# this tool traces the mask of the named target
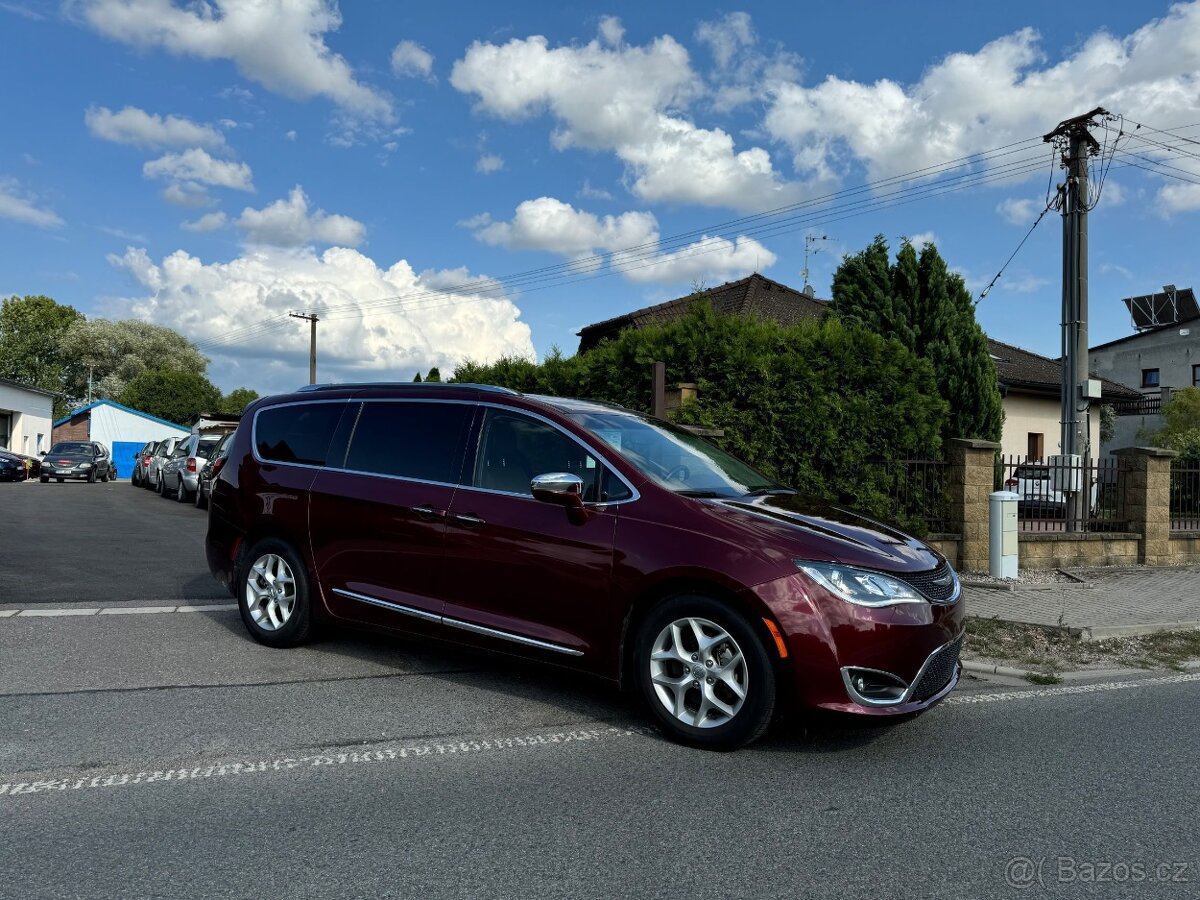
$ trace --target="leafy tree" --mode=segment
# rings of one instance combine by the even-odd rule
[[[999,441],[1003,426],[1003,411],[995,368],[982,330],[975,319],[973,300],[961,277],[951,272],[933,244],[926,244],[918,255],[910,242],[903,242],[894,264],[888,265],[889,249],[884,237],[878,235],[869,247],[844,259],[834,276],[831,312],[845,322],[860,324],[885,337],[895,339],[933,364],[939,392],[950,404],[950,415],[943,432],[943,438],[970,437]]]
[[[1182,457],[1191,460],[1200,460],[1200,388],[1188,387],[1171,393],[1171,398],[1162,408],[1162,413],[1165,423],[1163,428],[1147,436],[1155,445],[1179,451]]]
[[[259,398],[258,392],[248,388],[235,388],[223,397],[219,406],[219,412],[227,414],[239,414],[251,403]]]
[[[73,323],[63,334],[60,344],[63,354],[73,362],[65,387],[68,398],[78,401],[86,397],[90,366],[93,380],[93,398],[119,399],[128,383],[143,371],[154,370],[189,372],[204,377],[208,361],[189,340],[168,327],[135,320],[82,319]],[[219,398],[207,407],[211,411],[217,409]]]
[[[892,460],[937,456],[948,405],[939,397],[932,366],[895,340],[886,339],[858,325],[831,319],[785,327],[773,322],[715,313],[707,302],[699,302],[684,317],[670,324],[626,331],[587,353],[565,358],[555,347],[541,364],[522,358],[507,358],[490,365],[467,363],[456,368],[451,380],[496,384],[527,392],[608,400],[636,410],[650,410],[653,361],[665,361],[671,380],[697,382],[700,395],[676,412],[678,422],[724,429],[720,444],[769,474],[806,493],[845,501],[879,515],[893,518],[898,471]]]
[[[157,369],[147,368],[135,375],[126,383],[117,399],[122,404],[172,422],[187,425],[202,414],[220,410],[223,399],[220,390],[198,372],[175,369]]]
[[[422,383],[422,379],[421,375],[418,371],[414,376],[413,383]]]
[[[1112,404],[1104,404],[1100,406],[1100,425],[1099,434],[1101,444],[1106,444],[1112,440],[1115,434],[1117,416],[1115,408]]]
[[[425,378],[425,382],[429,382],[440,383],[442,379],[438,367],[435,366],[431,368]]]
[[[84,316],[72,307],[59,304],[50,297],[35,295],[5,299],[0,306],[0,377],[16,381],[58,393],[63,392],[70,361],[61,348],[61,338],[74,322],[83,321]],[[55,399],[55,416],[64,415],[69,405],[65,397]]]

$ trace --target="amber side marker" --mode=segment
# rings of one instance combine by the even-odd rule
[[[776,624],[768,618],[763,617],[764,622],[774,640],[780,657],[783,658],[788,658],[788,652],[786,644]]]

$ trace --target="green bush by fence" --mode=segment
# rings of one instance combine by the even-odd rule
[[[686,317],[665,325],[627,331],[587,353],[567,358],[554,351],[539,365],[523,359],[503,359],[491,365],[464,364],[455,371],[452,380],[496,384],[525,392],[608,400],[645,413],[651,408],[652,362],[666,363],[668,382],[696,382],[700,397],[677,411],[677,422],[724,429],[721,445],[772,476],[806,493],[836,499],[883,517],[903,519],[892,500],[905,467],[893,463],[905,459],[941,457],[941,435],[948,413],[947,403],[938,396],[932,366],[894,340],[885,339],[861,327],[830,320],[785,327],[775,323],[715,313],[707,303],[696,304]]]

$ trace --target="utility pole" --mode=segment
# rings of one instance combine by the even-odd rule
[[[316,384],[316,331],[319,318],[317,314],[297,313],[289,313],[290,317],[306,320],[310,323],[310,353],[309,370],[310,384]]]
[[[1107,111],[1098,107],[1088,113],[1063,121],[1043,139],[1061,149],[1063,167],[1068,171],[1065,183],[1059,186],[1058,202],[1063,216],[1062,360],[1060,453],[1064,458],[1059,473],[1067,476],[1063,483],[1068,505],[1067,526],[1069,530],[1081,530],[1086,522],[1090,505],[1091,487],[1087,464],[1091,453],[1087,390],[1089,375],[1088,352],[1088,158],[1099,153],[1101,147],[1089,131],[1096,126],[1095,117],[1107,115]]]
[[[804,267],[801,272],[803,285],[802,292],[810,297],[816,294],[809,282],[810,272],[809,262],[810,256],[820,252],[820,248],[813,249],[818,242],[828,240],[828,235],[819,235],[809,234],[805,236],[805,248]]]

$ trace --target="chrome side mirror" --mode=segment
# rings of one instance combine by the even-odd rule
[[[582,507],[583,484],[581,479],[574,474],[562,472],[540,474],[531,480],[531,492],[534,498],[540,501],[568,507]]]

